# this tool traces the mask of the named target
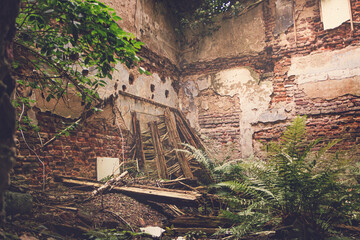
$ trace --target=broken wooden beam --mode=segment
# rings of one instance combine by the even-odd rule
[[[119,89],[118,94],[123,96],[126,97],[132,98],[132,99],[148,103],[158,107],[165,108],[170,108],[171,111],[178,111],[178,109],[170,106],[165,105],[155,101],[145,98],[139,96],[126,92],[120,90]]]
[[[179,190],[167,189],[153,187],[141,186],[131,187],[123,186],[119,187],[115,186],[109,191],[114,192],[119,192],[134,198],[138,198],[142,200],[178,205],[191,206],[197,206],[202,198],[202,194],[192,191]],[[65,178],[60,179],[64,184],[68,184],[82,186],[87,187],[92,189],[100,187],[104,184],[98,182],[94,182]]]
[[[149,123],[149,125],[151,132],[152,141],[155,151],[155,160],[157,168],[159,178],[168,179],[169,179],[169,176],[166,164],[165,156],[161,141],[160,140],[160,135],[156,120],[154,121]]]
[[[92,192],[92,196],[94,197],[96,195],[100,193],[100,194],[107,190],[111,187],[116,183],[118,182],[124,177],[128,174],[128,171],[126,171],[124,172],[117,177],[113,178],[109,180],[103,185],[97,189]]]
[[[161,180],[160,182],[162,187],[169,188],[175,187],[176,188],[182,187],[183,186],[182,182],[183,183],[192,187],[198,186],[199,184],[197,180],[196,179],[180,178],[179,179],[169,180]]]
[[[143,143],[141,135],[140,123],[136,116],[136,112],[132,112],[132,117],[133,131],[135,139],[135,147],[136,145],[135,152],[135,158],[138,159],[139,166],[140,170],[147,172],[146,171],[146,163],[144,151]]]
[[[196,143],[188,130],[186,126],[178,114],[175,115],[176,118],[177,126],[180,132],[184,138],[185,142],[197,148],[199,147],[197,143]]]
[[[179,116],[178,120],[183,123],[183,124],[187,129],[187,130],[190,134],[196,143],[193,146],[197,147],[199,149],[203,149],[208,155],[209,153],[209,152],[207,148],[201,139],[195,131],[189,124],[186,118],[183,113],[179,110],[176,112],[176,116]]]
[[[164,114],[165,116],[165,122],[169,136],[170,143],[175,150],[175,154],[183,173],[186,178],[190,178],[190,179],[194,178],[193,174],[190,168],[189,162],[187,161],[185,156],[183,152],[179,152],[175,149],[182,149],[181,140],[177,130],[176,122],[174,114],[171,112],[169,108],[167,108]]]

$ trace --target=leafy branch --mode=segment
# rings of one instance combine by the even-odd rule
[[[67,93],[70,82],[75,88],[84,103],[90,103],[98,99],[97,89],[106,84],[105,78],[111,79],[117,63],[122,63],[129,67],[135,66],[140,59],[136,54],[143,44],[136,40],[135,36],[126,32],[118,26],[117,22],[122,19],[115,13],[115,10],[96,0],[23,0],[21,10],[17,22],[18,33],[15,39],[16,46],[22,54],[17,54],[18,65],[15,73],[32,69],[39,71],[38,78],[32,81],[38,82],[38,88],[47,94],[46,100],[49,101],[53,98],[60,98]],[[20,59],[24,54],[28,58],[25,62]]]

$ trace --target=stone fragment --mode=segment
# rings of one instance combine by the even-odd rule
[[[19,193],[7,191],[6,193],[5,191],[5,207],[7,215],[23,214],[27,214],[31,212],[33,204],[33,197],[29,194]]]
[[[276,109],[278,110],[273,109],[272,110],[268,110],[262,113],[259,117],[258,122],[267,123],[280,121],[288,119],[287,118],[287,117],[284,113],[284,109]]]

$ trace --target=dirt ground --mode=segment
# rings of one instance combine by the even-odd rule
[[[84,233],[93,230],[106,228],[139,232],[139,227],[152,226],[164,227],[171,213],[167,213],[162,206],[156,205],[159,209],[157,210],[150,206],[125,195],[117,193],[108,193],[90,198],[91,192],[80,191],[74,188],[70,188],[61,186],[57,189],[49,191],[28,191],[33,197],[33,208],[30,214],[17,214],[7,217],[7,222],[0,227],[0,239],[28,239],[32,240],[37,239],[80,239],[85,238]],[[163,214],[158,211],[163,209]]]
[[[56,240],[64,239],[68,240],[79,239],[93,239],[93,232],[102,229],[108,229],[130,233],[139,232],[141,227],[156,226],[166,229],[168,233],[172,232],[170,220],[175,218],[174,206],[156,203],[145,203],[145,199],[137,199],[118,193],[108,193],[91,197],[91,191],[84,191],[77,188],[79,187],[69,187],[60,185],[55,189],[45,191],[25,189],[14,187],[17,192],[25,192],[32,195],[33,199],[33,207],[30,213],[12,215],[7,217],[6,223],[0,226],[0,239],[19,240]],[[347,238],[331,238],[334,239],[360,239],[359,230],[340,229]],[[180,212],[188,216],[199,215],[198,208],[175,208]],[[254,235],[248,236],[242,239],[278,239],[268,236],[264,236]],[[133,237],[129,236],[128,238],[115,238],[118,239],[154,239],[150,237]],[[156,182],[137,182],[134,184],[140,184],[156,186]],[[190,239],[215,239],[215,237],[203,237],[187,238]],[[175,235],[167,236],[161,239],[176,239]],[[112,238],[96,238],[100,240]],[[187,235],[183,233],[182,236]]]

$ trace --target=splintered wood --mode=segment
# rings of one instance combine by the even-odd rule
[[[171,146],[175,149],[180,149],[182,148],[181,144],[181,140],[176,127],[176,122],[174,114],[167,108],[165,112],[165,121],[167,129],[169,134],[169,138]],[[186,178],[192,178],[194,177],[189,165],[189,163],[186,158],[184,154],[184,153],[176,151],[175,150],[176,159],[177,157],[180,166]]]
[[[113,178],[109,180],[102,186],[92,192],[92,196],[94,196],[98,194],[100,194],[111,187],[113,187],[114,184],[117,183],[124,177],[128,174],[128,171],[123,172],[122,174],[117,177]]]
[[[206,149],[200,138],[189,125],[182,113],[178,110],[167,108],[164,113],[164,115],[159,116],[157,121],[148,122],[148,129],[140,133],[140,123],[134,111],[132,114],[132,124],[134,139],[134,155],[139,164],[139,168],[150,176],[165,179],[171,179],[182,178],[195,179],[194,173],[199,172],[199,164],[193,161],[192,162],[193,156],[177,150],[183,149],[183,143],[185,143],[198,148]]]
[[[145,171],[146,173],[146,168],[145,155],[143,149],[143,144],[141,134],[140,124],[138,118],[137,120],[136,113],[134,112],[132,112],[132,119],[133,131],[135,139],[135,142],[138,143],[134,146],[136,147],[135,154],[135,158],[138,161],[140,170]]]
[[[152,140],[155,152],[156,158],[155,156],[156,165],[158,170],[158,174],[159,178],[167,179],[169,176],[167,169],[164,152],[163,149],[160,139],[160,135],[158,127],[156,121],[152,122],[150,122],[149,125],[151,132]]]

